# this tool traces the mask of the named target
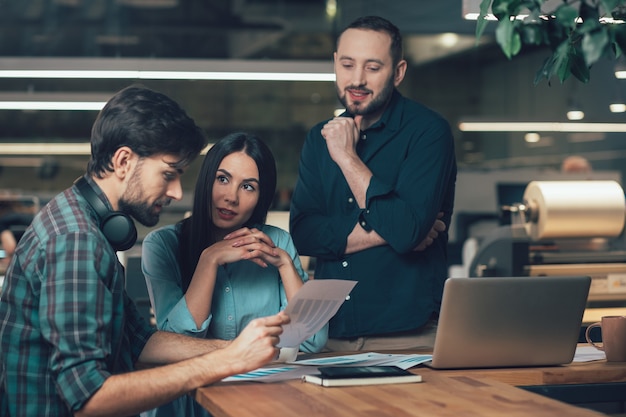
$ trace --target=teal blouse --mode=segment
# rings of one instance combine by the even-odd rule
[[[178,225],[169,225],[156,230],[148,234],[142,243],[142,268],[146,281],[150,298],[155,314],[158,328],[197,337],[215,338],[229,340],[234,339],[253,318],[276,314],[287,306],[287,298],[277,268],[271,265],[265,268],[259,266],[249,261],[241,261],[219,267],[212,302],[212,313],[201,326],[197,327],[187,307],[182,288],[182,278],[180,273],[178,252],[180,229]],[[302,267],[294,245],[289,233],[275,226],[265,225],[260,229],[268,235],[277,246],[285,250],[291,257],[297,270],[303,281],[307,280],[308,276]],[[320,351],[327,342],[327,325],[300,346],[300,350],[311,353]]]

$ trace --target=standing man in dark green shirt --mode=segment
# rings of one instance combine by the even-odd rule
[[[347,350],[407,349],[433,346],[438,312],[447,271],[446,253],[447,237],[445,225],[449,225],[453,207],[456,171],[453,137],[449,125],[440,115],[420,104],[403,97],[396,89],[404,78],[407,66],[402,54],[402,41],[398,28],[383,18],[370,16],[357,19],[340,34],[334,58],[337,94],[347,111],[340,116],[320,123],[309,131],[301,156],[298,178],[291,205],[291,232],[299,254],[316,257],[315,279],[347,279],[359,282],[330,324],[328,350]]]

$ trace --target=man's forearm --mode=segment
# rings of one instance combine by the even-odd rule
[[[370,248],[387,244],[385,240],[373,230],[369,232],[366,231],[357,223],[347,239],[345,254],[349,254]],[[429,247],[437,238],[439,234],[445,231],[447,227],[444,222],[440,220],[444,213],[440,211],[427,236],[412,250],[417,251],[422,251]]]
[[[379,246],[386,245],[387,243],[377,232],[373,230],[369,232],[365,231],[357,222],[352,232],[348,235],[345,254],[349,254],[361,251],[367,249]]]
[[[152,336],[144,348],[139,358],[140,363],[146,365],[163,364],[177,362],[215,350],[226,347],[231,342],[226,340],[214,339],[195,338],[169,332],[159,331]],[[180,348],[184,345],[184,349]]]
[[[164,366],[129,373],[114,375],[108,378],[102,386],[75,415],[81,417],[131,415],[153,408],[170,401],[200,386],[215,382],[235,372],[230,366],[228,361],[221,360],[218,353],[214,353],[194,358],[174,365]]]
[[[366,204],[366,194],[372,177],[372,173],[362,161],[356,157],[343,162],[340,167],[356,201],[360,208],[365,208]]]

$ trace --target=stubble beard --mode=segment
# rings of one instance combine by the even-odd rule
[[[372,100],[368,105],[362,107],[361,102],[348,103],[346,90],[350,88],[359,88],[368,92],[371,93],[371,91],[366,89],[361,86],[356,87],[352,86],[347,87],[343,90],[340,90],[337,84],[335,83],[336,90],[338,98],[342,105],[353,115],[359,115],[366,116],[376,114],[383,111],[382,110],[387,106],[395,87],[393,83],[393,79],[390,77],[379,94],[375,97]]]
[[[120,199],[118,203],[120,211],[131,216],[140,223],[145,226],[150,227],[155,226],[158,222],[160,217],[159,214],[154,211],[154,205],[148,204],[143,195],[143,191],[141,186],[140,171],[138,168],[133,174],[129,182],[128,188],[124,194]]]

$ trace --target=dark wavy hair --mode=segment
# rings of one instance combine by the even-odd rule
[[[256,162],[259,173],[259,199],[250,219],[244,226],[248,227],[259,226],[264,224],[276,190],[277,177],[275,160],[270,149],[263,141],[253,134],[238,132],[226,136],[215,143],[206,154],[196,182],[191,216],[180,222],[181,232],[179,250],[183,291],[186,292],[201,254],[204,249],[216,242],[217,230],[210,216],[212,209],[212,192],[218,169],[223,159],[230,154],[243,151]]]
[[[337,39],[336,46],[338,46],[342,34],[349,29],[361,29],[387,33],[391,39],[391,44],[390,51],[392,59],[394,65],[398,64],[403,58],[403,54],[402,37],[398,28],[388,20],[378,16],[366,16],[358,18],[352,22],[342,31]]]
[[[108,171],[113,171],[112,160],[113,155],[120,147],[127,146],[142,158],[160,154],[179,155],[177,166],[185,166],[195,159],[207,144],[208,139],[204,133],[176,102],[163,94],[134,84],[120,91],[110,99],[98,115],[91,132],[91,157],[86,170],[91,175],[101,178]]]

